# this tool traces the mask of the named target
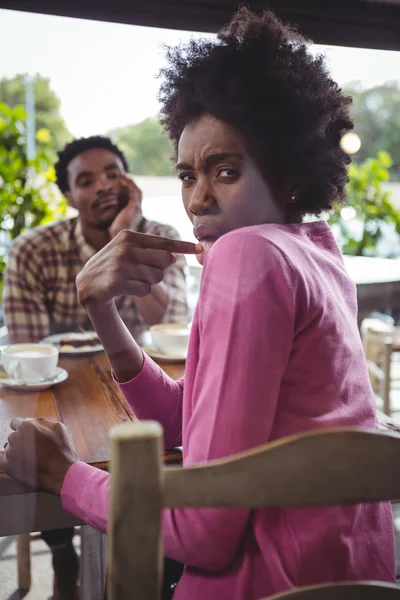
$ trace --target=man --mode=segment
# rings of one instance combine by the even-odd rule
[[[58,186],[70,205],[78,211],[79,216],[27,231],[16,239],[10,252],[5,276],[3,306],[10,342],[36,342],[53,333],[93,329],[85,311],[79,304],[74,280],[87,261],[98,252],[123,229],[135,230],[142,233],[177,238],[178,234],[172,227],[147,220],[143,217],[141,209],[141,193],[128,172],[128,165],[122,152],[106,137],[95,136],[72,141],[59,154],[59,160],[55,167]],[[164,281],[152,287],[151,295],[143,298],[128,296],[118,298],[116,304],[122,318],[136,339],[151,325],[160,322],[187,322],[189,315],[186,300],[185,259],[178,257],[176,262],[165,273]],[[77,600],[78,559],[72,544],[73,530],[66,529],[43,533],[43,537],[52,550],[55,575],[54,596],[58,600]]]
[[[75,278],[88,260],[123,229],[130,229],[144,233],[176,238],[178,233],[171,227],[146,220],[141,213],[141,193],[128,173],[128,167],[124,155],[108,138],[96,136],[73,141],[60,152],[56,168],[57,184],[71,206],[78,210],[79,216],[27,231],[16,239],[11,250],[5,276],[3,308],[11,342],[32,342],[40,340],[50,334],[92,328],[85,311],[79,304],[75,288]],[[168,322],[188,321],[188,309],[186,301],[185,260],[179,257],[177,262],[167,271],[164,281],[153,288],[152,295],[144,298],[125,296],[116,301],[121,317],[136,338],[151,325],[161,321]]]

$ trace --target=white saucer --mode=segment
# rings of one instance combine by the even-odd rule
[[[12,389],[29,392],[40,391],[45,390],[64,381],[68,378],[68,372],[64,369],[60,367],[57,367],[56,373],[53,377],[46,380],[35,383],[32,382],[28,383],[22,383],[15,379],[7,378],[0,377],[0,385],[8,387]]]
[[[75,348],[66,349],[62,346],[60,347],[61,340],[68,338],[81,341],[84,340],[90,340],[97,337],[97,333],[94,331],[87,331],[83,332],[70,332],[51,335],[43,339],[40,343],[55,345],[58,348],[61,355],[88,355],[103,352],[103,348],[101,344],[91,345]]]
[[[187,354],[183,355],[171,354],[162,353],[152,346],[142,346],[143,351],[149,356],[155,360],[160,362],[179,363],[185,363],[187,358]]]

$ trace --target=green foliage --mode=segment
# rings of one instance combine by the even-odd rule
[[[148,118],[138,124],[112,130],[108,135],[120,148],[126,156],[131,172],[135,175],[162,176],[170,176],[172,171],[171,164],[171,158],[173,154],[173,146],[162,127],[156,119],[152,118]]]
[[[50,132],[52,140],[52,146],[49,151],[54,161],[55,153],[53,149],[58,150],[62,149],[72,138],[63,118],[60,116],[60,101],[53,91],[50,86],[50,80],[36,73],[34,83],[35,108],[36,132],[46,128]],[[0,79],[0,101],[5,103],[12,107],[21,105],[25,106],[26,87],[24,81],[27,74],[19,74],[11,78],[4,77]]]
[[[350,180],[347,186],[348,200],[345,206],[338,206],[329,221],[339,233],[338,240],[344,254],[362,256],[383,256],[379,249],[379,244],[387,235],[391,227],[397,240],[397,249],[400,244],[400,215],[390,200],[390,192],[384,190],[382,184],[389,181],[389,172],[392,162],[390,157],[386,152],[380,151],[375,159],[368,159],[360,164],[353,163],[349,169]]]
[[[397,82],[388,82],[382,85],[375,86],[369,89],[363,89],[360,83],[353,83],[346,86],[344,91],[353,97],[352,116],[355,122],[355,130],[361,138],[362,144],[361,148],[357,155],[357,159],[361,161],[377,156],[378,152],[382,150],[390,154],[393,162],[391,170],[391,180],[400,181],[400,88]]]
[[[37,154],[35,160],[28,160],[26,149],[25,111],[23,107],[19,106],[12,108],[6,104],[0,102],[0,232],[4,232],[3,236],[13,239],[27,228],[43,224],[65,215],[66,207],[56,190],[54,182],[55,175],[50,154],[51,147],[51,137],[48,131],[44,129],[37,131]],[[0,281],[1,281],[6,259],[4,247],[0,252]]]

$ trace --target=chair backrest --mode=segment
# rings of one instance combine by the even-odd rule
[[[154,421],[120,425],[112,430],[112,465],[109,533],[109,600],[126,600],[136,597],[142,600],[158,600],[160,587],[161,539],[161,507],[177,508],[232,507],[306,507],[400,499],[400,434],[349,428],[314,430],[275,441],[258,448],[224,459],[190,467],[162,467],[162,428]]]
[[[390,315],[376,311],[373,312],[368,315],[367,320],[370,319],[381,321],[390,325],[394,325],[396,323],[395,322],[394,318]]]
[[[379,364],[383,355],[383,344],[385,339],[391,338],[394,344],[400,344],[400,327],[398,326],[391,325],[378,319],[370,319],[368,318],[363,320],[361,327],[361,332],[365,354],[368,361]]]
[[[375,394],[376,400],[382,403],[383,411],[386,415],[391,416],[391,400],[390,396],[391,390],[392,357],[393,353],[400,352],[400,327],[393,326],[376,319],[365,319],[362,323],[361,330],[364,350],[367,361],[369,375],[372,388]]]

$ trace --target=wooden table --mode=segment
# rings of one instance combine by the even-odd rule
[[[344,260],[347,271],[355,283],[357,288],[357,293],[359,313],[359,321],[371,312],[383,309],[400,309],[400,259],[389,259],[362,257],[344,256]]]
[[[108,433],[113,425],[135,419],[129,406],[112,380],[108,363],[104,354],[99,354],[89,357],[61,358],[60,365],[68,371],[69,376],[66,381],[46,391],[33,393],[13,391],[5,387],[0,387],[0,449],[4,445],[11,430],[9,426],[10,420],[14,417],[28,418],[41,416],[56,421],[61,421],[66,425],[77,453],[83,461],[99,468],[107,468],[110,457]],[[24,533],[49,530],[78,525],[79,521],[62,509],[60,498],[47,493],[32,493],[0,471],[0,537]],[[102,597],[97,586],[104,576],[104,572],[98,573],[98,547],[102,545],[102,561],[105,562],[104,538],[89,527],[84,527],[82,538],[82,559],[84,563],[82,573],[86,579],[86,585],[82,583],[84,600],[90,599],[97,600]],[[184,365],[164,363],[161,367],[174,379],[180,378],[184,372]],[[175,462],[178,453],[166,451],[165,456],[166,462]]]

